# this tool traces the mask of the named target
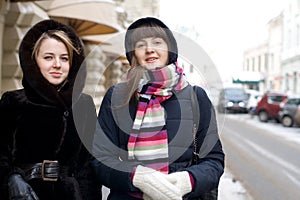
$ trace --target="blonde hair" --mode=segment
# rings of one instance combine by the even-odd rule
[[[38,55],[42,42],[46,39],[52,38],[63,43],[66,47],[68,52],[70,64],[71,67],[72,65],[73,51],[74,51],[78,54],[80,54],[80,49],[76,49],[71,40],[65,32],[61,30],[49,30],[46,32],[44,32],[36,42],[33,49],[32,54],[32,58],[34,59]]]

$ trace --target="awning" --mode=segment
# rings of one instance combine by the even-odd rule
[[[116,6],[113,1],[105,0],[54,0],[48,8],[47,13],[50,17],[68,25],[72,26],[80,36],[89,35],[93,35],[114,33],[120,30],[117,20]]]
[[[87,42],[101,45],[101,49],[109,56],[121,59],[126,59],[125,52],[124,42],[125,36],[125,32],[123,31],[124,32],[120,32],[112,34],[95,35],[85,36],[81,37],[83,41],[87,41]]]
[[[241,73],[237,73],[233,78],[232,76],[232,83],[249,84],[258,84],[264,80],[260,72],[239,72]]]
[[[41,0],[11,0],[9,1],[14,3],[15,2],[28,2],[39,1],[43,1]]]

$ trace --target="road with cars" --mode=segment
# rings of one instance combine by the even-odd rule
[[[217,114],[220,135],[226,155],[226,165],[234,175],[243,185],[254,200],[300,200],[300,127],[287,128],[282,126],[282,124],[271,121],[267,123],[261,122],[257,119],[257,116],[252,117],[248,114]]]

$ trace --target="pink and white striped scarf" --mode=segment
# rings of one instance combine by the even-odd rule
[[[161,105],[162,102],[170,98],[173,90],[178,91],[187,86],[188,84],[183,73],[183,69],[172,64],[157,70],[145,70],[143,78],[140,83],[137,93],[138,97],[139,97],[136,115],[128,143],[128,158],[132,160],[136,159],[143,162],[147,166],[167,174],[168,172],[168,136],[165,121],[164,109]]]

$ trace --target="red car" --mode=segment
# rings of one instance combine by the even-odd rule
[[[263,95],[261,99],[257,104],[256,111],[255,109],[255,114],[258,115],[259,120],[262,122],[266,122],[269,120],[275,120],[278,122],[280,122],[279,116],[280,104],[283,100],[287,99],[288,95],[283,93],[275,92],[268,92]]]

